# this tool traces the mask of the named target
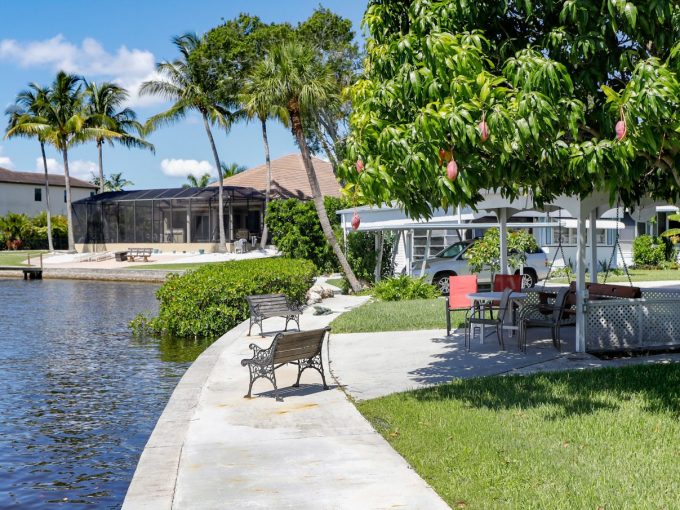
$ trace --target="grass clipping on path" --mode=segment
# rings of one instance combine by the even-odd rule
[[[371,301],[361,306],[342,314],[331,323],[333,333],[346,333],[438,329],[446,329],[446,324],[444,299],[425,299],[401,301]],[[452,322],[454,326],[464,321],[464,313],[456,312],[452,317]]]
[[[452,508],[485,509],[603,509],[680,508],[680,363],[506,377],[467,379],[422,390],[393,395],[357,404],[360,410],[374,426]]]

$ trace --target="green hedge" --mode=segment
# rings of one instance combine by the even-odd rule
[[[633,260],[635,267],[657,267],[661,265],[672,257],[673,251],[671,243],[666,239],[649,235],[641,235],[634,239],[632,250]]]
[[[129,324],[136,334],[149,333],[161,336],[208,338],[217,338],[247,318],[249,314],[245,296],[272,293],[284,293],[294,302],[303,303],[306,292],[312,284],[316,271],[315,265],[308,261],[278,258],[237,261],[207,265],[181,275],[170,275],[156,295],[160,303],[159,315],[149,320],[141,314]]]

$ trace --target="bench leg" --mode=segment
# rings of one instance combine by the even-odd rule
[[[293,386],[299,388],[301,375],[303,371],[309,368],[316,370],[322,376],[323,387],[326,391],[329,388],[326,382],[325,375],[323,367],[323,363],[321,354],[307,360],[302,360],[298,362],[298,376],[296,382]]]

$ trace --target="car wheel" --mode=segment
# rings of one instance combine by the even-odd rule
[[[449,295],[449,276],[455,276],[455,273],[441,273],[436,275],[433,279],[433,285],[439,288],[443,295]]]
[[[530,270],[527,270],[522,276],[522,288],[529,288],[534,287],[534,286],[537,282],[537,278],[536,273]]]

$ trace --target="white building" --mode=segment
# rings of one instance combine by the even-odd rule
[[[429,221],[411,221],[399,207],[385,205],[381,207],[366,206],[338,211],[344,232],[351,232],[351,220],[355,210],[361,217],[360,231],[393,232],[397,235],[397,248],[394,260],[395,272],[399,272],[411,262],[416,262],[433,255],[457,241],[481,236],[486,228],[499,225],[493,210],[463,208],[452,211],[437,209]],[[656,216],[652,221],[638,222],[627,212],[613,208],[605,212],[596,220],[597,238],[597,260],[599,264],[608,264],[614,252],[613,267],[621,266],[621,255],[614,247],[617,231],[624,261],[630,265],[632,261],[632,243],[636,236],[645,233],[656,235],[676,225],[671,225],[667,217],[679,210],[672,206],[658,206]],[[557,267],[567,264],[574,265],[576,260],[577,230],[577,220],[566,210],[555,210],[549,213],[538,211],[519,211],[508,219],[508,227],[528,229],[552,261],[559,245],[558,241],[561,236],[564,255],[558,254],[555,263]]]
[[[9,212],[25,214],[30,217],[35,216],[46,209],[45,173],[21,172],[0,168],[0,215],[5,215]],[[64,175],[49,174],[50,210],[53,215],[66,215],[66,198],[65,179]],[[72,202],[92,196],[96,193],[97,187],[85,181],[71,177],[70,182],[72,197]]]

